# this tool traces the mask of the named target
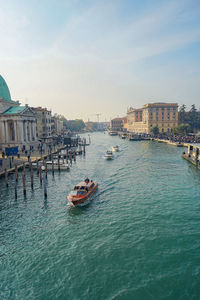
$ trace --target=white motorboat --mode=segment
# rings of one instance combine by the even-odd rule
[[[112,149],[113,152],[118,152],[119,150],[119,146],[117,145],[115,146],[113,146]]]
[[[111,150],[108,150],[107,152],[106,150],[105,159],[109,160],[113,159],[113,154]]]

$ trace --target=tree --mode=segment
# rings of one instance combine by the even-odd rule
[[[179,127],[176,127],[176,132],[180,134],[185,134],[185,135],[191,131],[191,128],[189,124],[185,124],[183,123],[177,126]]]
[[[179,114],[179,123],[185,123],[186,119],[186,105],[184,104],[180,107]]]
[[[67,121],[66,119],[65,125],[66,129],[68,129],[72,131],[81,131],[84,127],[85,129],[85,122],[84,124],[83,120],[75,119],[77,120],[69,120]]]
[[[194,103],[191,107],[190,111],[189,112],[189,120],[188,120],[192,130],[195,131],[198,127],[198,114],[197,110],[195,106],[195,105]]]
[[[155,135],[159,134],[159,130],[158,126],[155,126],[151,128],[151,132]]]

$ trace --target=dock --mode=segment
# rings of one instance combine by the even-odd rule
[[[183,152],[182,157],[183,158],[191,163],[195,166],[200,170],[200,146],[189,144],[188,145],[188,150],[187,152]]]

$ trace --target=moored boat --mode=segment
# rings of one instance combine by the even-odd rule
[[[69,171],[70,169],[70,168],[69,164],[61,162],[60,162],[58,166],[58,162],[57,160],[55,161],[46,161],[45,165],[47,169],[48,170],[52,170],[53,168],[56,172],[57,170],[64,171]],[[38,163],[34,162],[32,164],[33,169],[37,169],[37,164]],[[43,166],[42,165],[42,161],[39,161],[38,164],[39,167]]]
[[[109,130],[108,132],[110,136],[116,136],[117,134],[117,132]]]
[[[89,180],[88,178],[84,180],[86,181],[81,182],[75,186],[73,190],[70,193],[67,198],[70,203],[74,206],[81,206],[85,205],[94,193],[96,190],[98,186],[98,183],[95,181]]]

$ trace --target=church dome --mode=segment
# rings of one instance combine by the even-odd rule
[[[0,98],[4,98],[3,99],[8,101],[12,101],[11,98],[10,92],[5,80],[4,79],[0,74]]]

